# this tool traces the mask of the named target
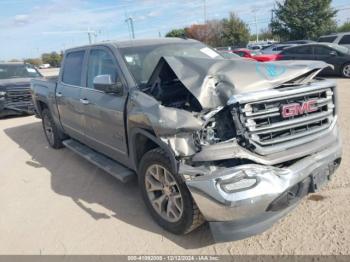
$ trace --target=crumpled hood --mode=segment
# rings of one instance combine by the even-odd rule
[[[264,63],[241,60],[233,60],[213,59],[182,57],[162,57],[154,73],[156,72],[159,65],[164,65],[164,62],[168,64],[185,87],[197,98],[203,109],[211,109],[216,107],[225,105],[232,95],[259,90],[275,88],[304,75],[312,74],[312,77],[325,68],[331,65],[318,61],[279,61]]]
[[[31,78],[15,78],[11,79],[1,79],[0,82],[0,90],[4,90],[12,88],[27,88],[30,86],[30,82]]]

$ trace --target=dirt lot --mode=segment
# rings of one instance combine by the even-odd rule
[[[344,150],[343,162],[333,181],[318,194],[307,198],[289,215],[263,234],[236,242],[215,244],[210,236],[208,228],[204,227],[186,236],[175,236],[166,232],[156,225],[148,214],[142,202],[135,183],[123,185],[110,176],[87,162],[67,149],[55,150],[48,147],[41,128],[41,122],[33,117],[8,118],[0,120],[0,143],[1,147],[0,160],[0,254],[350,254],[350,168],[349,164],[350,138],[350,80],[338,80],[340,103],[340,123],[342,130]]]

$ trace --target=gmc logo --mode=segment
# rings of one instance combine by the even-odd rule
[[[281,113],[283,118],[287,118],[313,112],[317,111],[316,100],[308,100],[310,101],[306,101],[300,104],[299,103],[295,103],[284,105],[283,105],[281,109]]]

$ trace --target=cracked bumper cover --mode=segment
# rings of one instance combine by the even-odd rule
[[[287,167],[280,168],[257,164],[249,164],[213,171],[209,174],[195,177],[193,176],[198,170],[198,174],[203,173],[203,169],[181,165],[179,172],[184,175],[190,175],[191,179],[187,179],[186,183],[195,201],[203,215],[209,223],[213,235],[216,241],[223,241],[236,240],[260,233],[264,231],[295,207],[301,198],[310,192],[311,180],[311,176],[327,168],[328,172],[327,178],[330,178],[341,158],[342,151],[341,146],[341,140],[339,136],[334,143],[325,149],[312,154],[297,161]],[[256,177],[258,182],[255,186],[232,193],[225,192],[218,181],[228,179],[243,170],[249,170],[249,173]],[[287,197],[289,190],[294,190],[297,185],[302,192],[293,200],[286,203],[281,203],[284,197]],[[272,204],[277,206],[271,208]]]

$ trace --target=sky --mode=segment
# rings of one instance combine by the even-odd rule
[[[39,57],[41,53],[52,51],[59,51],[67,48],[89,43],[87,31],[94,32],[93,41],[116,40],[130,39],[130,31],[125,20],[129,17],[133,18],[136,38],[152,38],[163,36],[170,30],[174,28],[179,28],[196,23],[204,23],[204,3],[206,3],[206,19],[220,19],[228,16],[229,12],[233,11],[251,27],[251,32],[255,32],[254,16],[253,9],[255,9],[257,18],[259,31],[267,27],[275,0],[162,0],[23,0],[0,0],[0,60],[18,59]],[[339,10],[337,17],[338,24],[350,20],[350,0],[333,0],[332,6]]]

